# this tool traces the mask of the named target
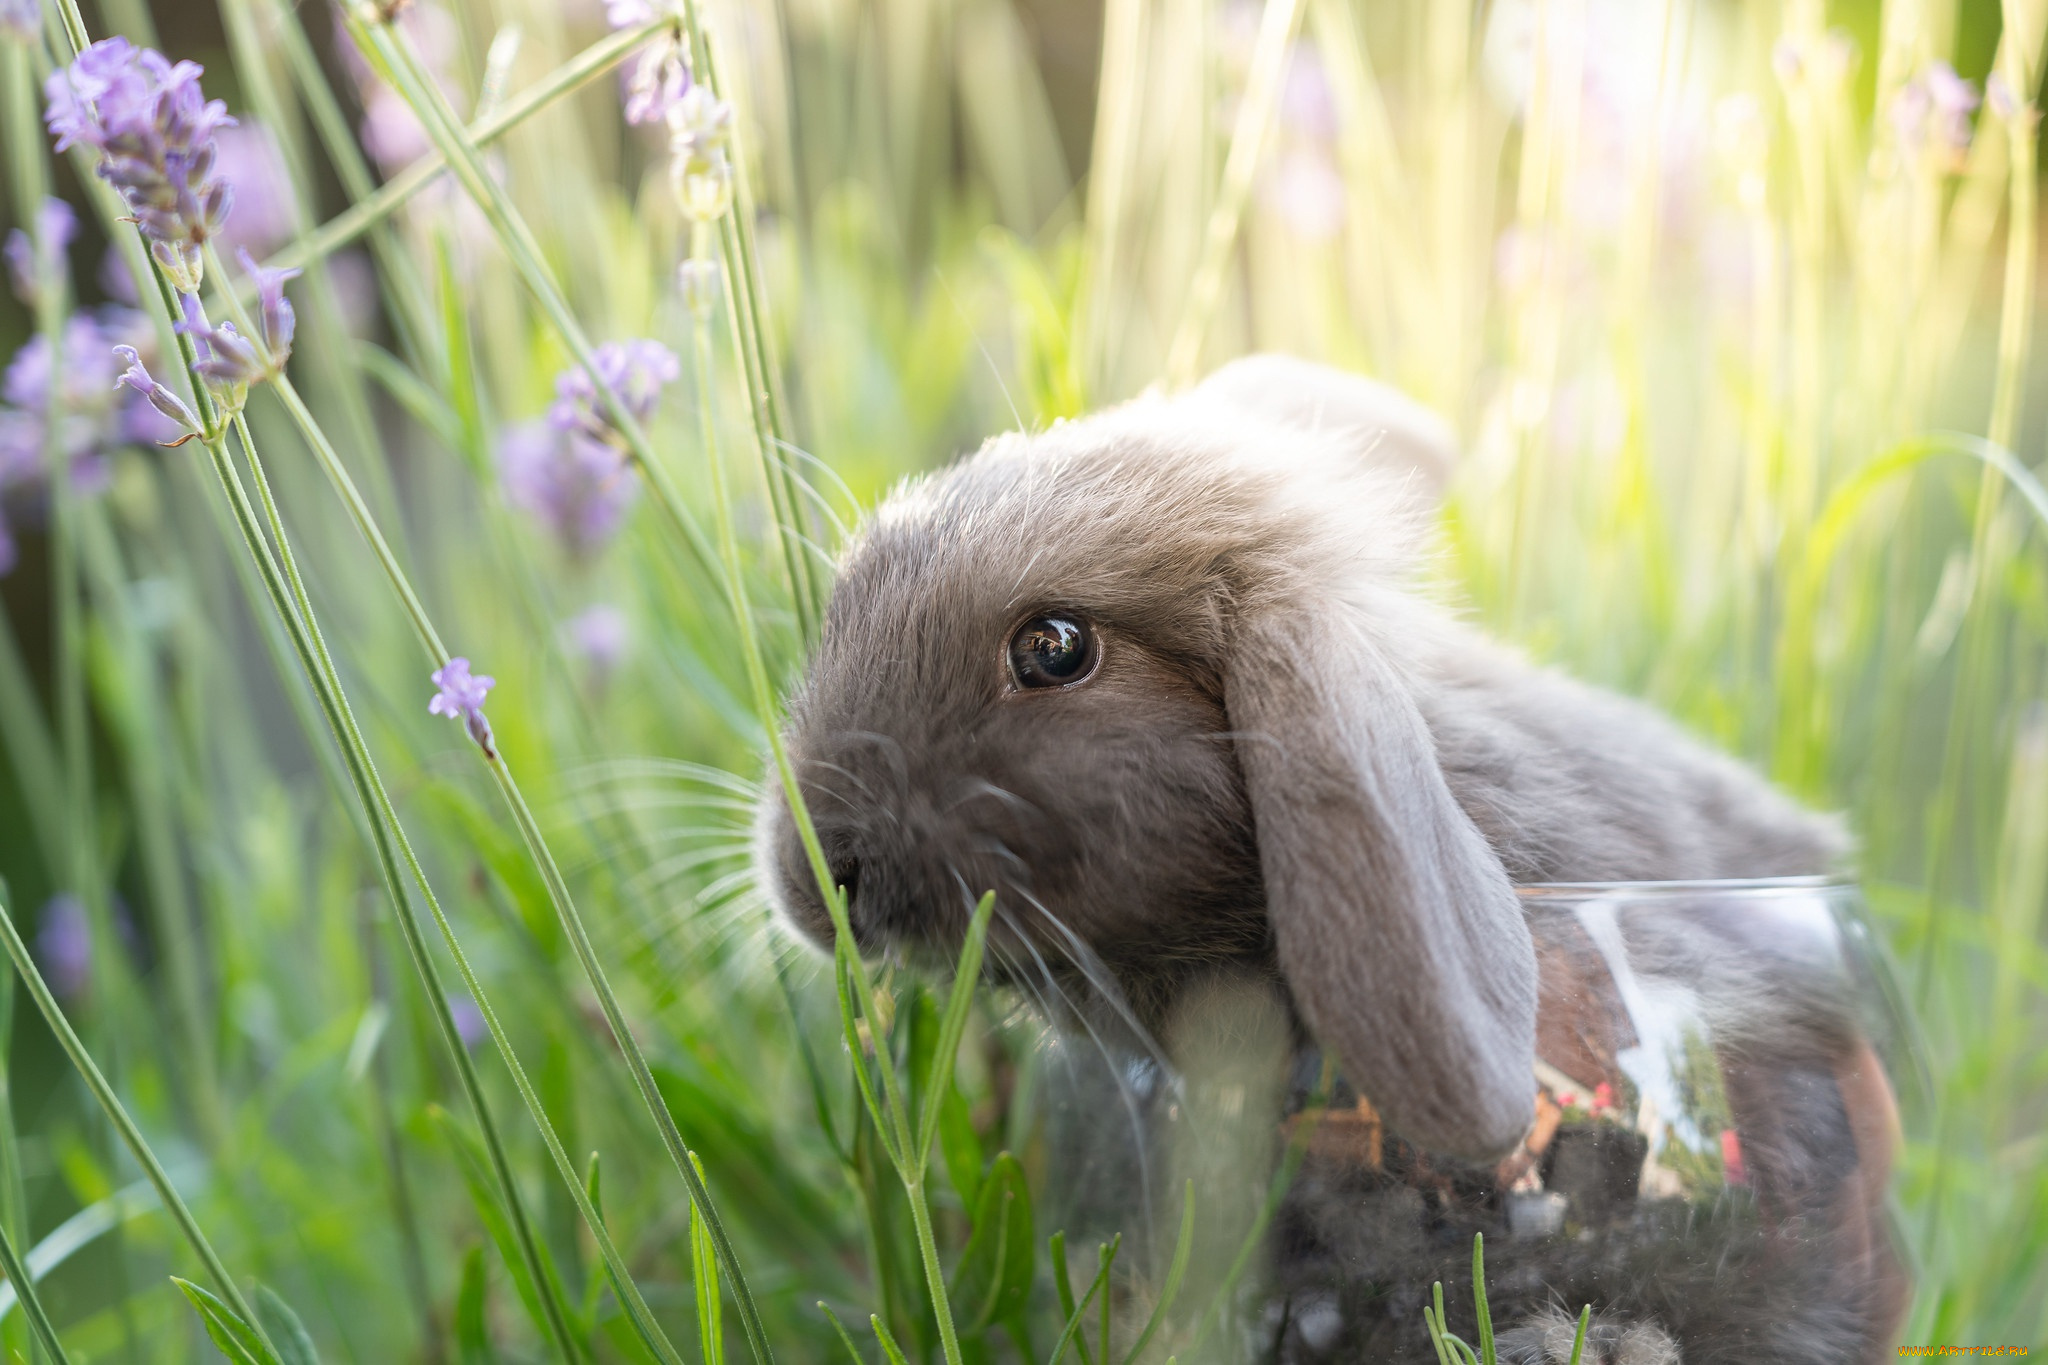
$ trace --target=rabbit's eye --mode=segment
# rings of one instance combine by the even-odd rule
[[[1019,686],[1028,689],[1058,687],[1082,681],[1092,673],[1098,653],[1093,633],[1086,624],[1072,617],[1049,615],[1030,619],[1014,634],[1009,647],[1010,666]]]

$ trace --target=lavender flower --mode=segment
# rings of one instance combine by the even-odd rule
[[[93,962],[93,942],[84,907],[77,896],[66,893],[52,898],[43,907],[36,939],[37,953],[42,971],[53,992],[64,1001],[71,1002],[83,995],[90,985]]]
[[[616,533],[639,492],[625,450],[625,439],[599,407],[599,383],[613,392],[637,423],[648,422],[656,409],[662,388],[680,377],[680,361],[667,348],[651,340],[605,343],[594,355],[596,378],[579,366],[564,371],[557,377],[557,400],[549,409],[546,424],[529,424],[511,430],[500,447],[500,467],[508,498],[546,523],[574,557],[585,557],[595,552]]]
[[[432,140],[403,97],[383,82],[355,43],[337,8],[334,36],[337,53],[355,83],[364,111],[359,131],[365,149],[388,176],[432,150]],[[459,105],[462,95],[448,69],[462,42],[458,23],[445,8],[425,0],[385,7],[414,46],[426,67],[451,101]]]
[[[232,322],[209,323],[196,296],[188,293],[181,298],[185,318],[174,326],[176,331],[192,338],[198,358],[192,367],[227,416],[240,411],[246,401],[247,386],[264,378],[269,373],[249,338],[242,335]]]
[[[691,85],[687,49],[679,32],[672,28],[650,41],[623,72],[624,112],[628,123],[637,125],[658,124],[667,119]],[[606,0],[607,24],[617,30],[647,25],[669,9],[664,5],[659,7],[651,0]]]
[[[35,43],[41,32],[40,0],[0,0],[0,33],[14,40],[26,43]]]
[[[181,444],[200,429],[200,423],[176,393],[161,384],[150,375],[134,347],[123,345],[114,348],[114,355],[127,367],[115,382],[117,387],[125,386],[141,396],[152,408],[180,426],[186,433],[170,444]]]
[[[155,336],[145,320],[132,310],[109,306],[93,314],[75,314],[68,319],[62,342],[62,364],[53,369],[48,338],[38,334],[15,353],[0,382],[0,495],[42,492],[48,480],[50,426],[56,421],[59,450],[72,488],[83,496],[100,492],[111,473],[108,453],[117,446],[158,442],[173,443],[190,429],[188,412],[181,417],[134,382],[122,385],[117,365],[125,363],[152,386],[143,363]],[[12,537],[0,523],[0,575],[10,571],[16,559]],[[31,515],[41,512],[41,499],[30,497],[26,505]],[[157,396],[183,410],[167,390]],[[121,387],[136,390],[123,398]]]
[[[9,232],[3,250],[12,287],[17,297],[31,308],[38,307],[47,284],[63,279],[68,273],[66,252],[77,231],[76,214],[64,200],[45,197],[37,211],[34,237],[19,227]]]
[[[592,555],[615,535],[639,493],[626,454],[614,445],[579,431],[563,431],[550,424],[534,423],[514,429],[500,446],[500,468],[508,500],[534,515],[560,539],[571,555],[581,559]]]
[[[107,296],[131,308],[138,304],[139,296],[134,277],[118,246],[110,243],[104,253],[97,276],[98,283]]]
[[[598,380],[613,391],[638,423],[649,421],[658,403],[661,389],[680,377],[680,361],[668,348],[650,339],[606,343],[598,348],[594,357]],[[609,421],[598,409],[598,384],[582,367],[573,367],[559,374],[556,381],[557,401],[549,410],[549,422],[563,431],[581,431],[604,440],[618,439]]]
[[[489,1036],[488,1027],[481,1009],[474,998],[466,992],[450,991],[445,997],[458,1037],[466,1049],[474,1052]]]
[[[61,152],[75,144],[89,145],[99,153],[98,174],[118,190],[151,243],[152,253],[182,292],[196,292],[203,276],[202,244],[220,231],[232,204],[232,188],[216,175],[216,131],[232,124],[221,101],[206,101],[197,82],[203,68],[189,61],[172,64],[161,54],[115,36],[89,46],[69,67],[52,74],[44,87],[49,102],[45,118]]]
[[[235,212],[221,234],[225,245],[238,252],[245,250],[261,255],[272,252],[293,237],[297,224],[290,178],[274,135],[262,124],[250,123],[221,129],[215,139],[217,151],[217,177],[231,188]]]
[[[364,112],[360,132],[364,148],[388,177],[434,149],[431,137],[403,97],[388,87],[379,85],[364,95]]]
[[[630,643],[630,624],[625,613],[615,605],[601,604],[590,607],[565,623],[564,629],[572,649],[588,661],[595,681],[601,685],[622,660]]]
[[[16,352],[0,380],[0,399],[42,419],[52,412],[52,398],[66,420],[96,418],[108,404],[106,396],[113,379],[112,360],[103,332],[90,315],[75,314],[67,320],[62,343],[62,360],[55,377],[61,387],[52,394],[52,356],[47,336],[34,336]]]
[[[684,45],[676,34],[666,33],[647,44],[626,71],[623,110],[628,123],[636,125],[659,124],[667,120],[693,86]]]
[[[117,373],[113,347],[122,342],[145,351],[153,335],[143,319],[132,311],[110,306],[93,315],[75,314],[68,320],[64,339],[60,391],[54,396],[63,431],[65,453],[75,461],[164,430],[161,422],[140,396],[123,406],[113,395]],[[10,453],[0,459],[0,490],[43,472],[44,430],[52,415],[51,368],[47,338],[37,335],[18,351],[0,379],[0,398],[12,406],[0,410],[0,447]],[[24,467],[12,457],[19,447],[35,453]]]
[[[1902,148],[1913,157],[1930,149],[1939,164],[1958,169],[1972,139],[1972,115],[1981,100],[1972,82],[1960,77],[1947,62],[1934,62],[1902,87],[1893,98],[1890,115]]]
[[[429,713],[462,719],[468,734],[490,759],[496,759],[492,729],[482,711],[489,690],[495,686],[495,679],[487,675],[477,676],[471,674],[469,660],[458,655],[430,675],[439,690],[429,703]]]
[[[302,274],[300,269],[266,269],[259,266],[247,250],[239,250],[238,260],[258,289],[260,328],[265,349],[268,354],[271,373],[280,373],[291,352],[295,328],[295,313],[284,293],[284,283]]]

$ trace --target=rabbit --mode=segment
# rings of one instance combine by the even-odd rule
[[[1539,970],[1516,883],[1760,877],[1830,872],[1849,854],[1842,823],[1794,802],[1645,706],[1537,666],[1463,622],[1422,584],[1430,519],[1457,460],[1456,440],[1441,418],[1387,386],[1306,361],[1262,355],[1231,363],[1182,395],[1152,395],[1033,434],[1003,434],[951,468],[906,483],[878,506],[843,551],[818,648],[790,704],[784,740],[859,950],[940,966],[952,961],[980,892],[996,891],[989,971],[999,979],[1029,962],[1080,1009],[1114,1012],[1140,1034],[1157,1033],[1190,987],[1219,973],[1264,974],[1283,991],[1304,1055],[1323,1048],[1390,1131],[1436,1162],[1488,1169],[1519,1149],[1532,1126]],[[833,933],[786,798],[771,789],[756,827],[760,879],[784,923],[822,945]],[[1664,1328],[1602,1305],[1615,1360],[1664,1361]],[[1548,1328],[1535,1316],[1515,1348],[1543,1360]],[[1721,1358],[1710,1341],[1671,1346],[1691,1365]]]

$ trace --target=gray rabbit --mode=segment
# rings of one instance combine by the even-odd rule
[[[1272,1282],[1284,1301],[1340,1304],[1334,1328],[1290,1335],[1284,1310],[1270,1351],[1288,1360],[1431,1359],[1416,1289],[1470,1249],[1447,1172],[1489,1173],[1524,1146],[1532,1123],[1540,960],[1516,883],[1733,878],[1829,872],[1846,854],[1845,833],[1641,705],[1537,667],[1466,626],[1419,585],[1430,519],[1456,455],[1451,433],[1434,415],[1382,385],[1309,363],[1268,355],[1234,362],[1185,395],[1147,398],[1039,433],[1002,435],[951,469],[908,483],[878,508],[844,553],[820,646],[791,708],[787,742],[860,947],[940,964],[953,956],[979,892],[997,890],[996,960],[1038,962],[1069,998],[1155,1033],[1203,980],[1244,975],[1277,983],[1304,1059],[1323,1048],[1409,1160],[1439,1174],[1420,1213],[1361,1249],[1356,1229],[1391,1226],[1371,1200],[1416,1204],[1392,1157],[1362,1175],[1312,1160],[1276,1228]],[[1596,1274],[1597,1248],[1552,1248],[1520,1271],[1503,1261],[1504,1359],[1562,1362],[1552,1304],[1591,1287],[1601,1323],[1587,1357],[1639,1364],[1866,1360],[1887,1330],[1881,1268],[1798,1282],[1776,1271],[1766,1233],[1736,1233],[1717,1263],[1762,1265],[1737,1288],[1674,1264],[1624,1228]],[[832,930],[780,793],[766,802],[757,839],[763,880],[788,922],[822,943]],[[1845,1158],[1821,1124],[1787,1129],[1794,1184]],[[1758,1035],[1809,1035],[1797,1018],[1775,1031],[1767,971],[1742,978]],[[1830,1195],[1797,1207],[1808,1246]],[[1730,953],[1703,931],[1683,952]]]

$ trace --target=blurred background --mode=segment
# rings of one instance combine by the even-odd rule
[[[1008,428],[1044,426],[1263,348],[1323,359],[1393,381],[1442,411],[1466,442],[1435,572],[1474,618],[1545,660],[1652,701],[1854,826],[1872,909],[1919,1032],[1896,1214],[1920,1287],[1906,1342],[2048,1342],[2048,954],[2048,546],[2024,485],[2048,453],[2035,266],[2044,0],[1413,0],[698,0],[718,50],[764,305],[761,343],[786,409],[791,509],[734,453],[748,579],[778,684],[795,677],[804,636],[776,521],[801,531],[813,566],[883,488]],[[75,160],[49,157],[37,90],[61,50],[32,17],[6,31],[8,227],[28,224],[46,184],[81,220],[59,264],[29,262],[1,309],[0,514],[0,876],[41,968],[230,1265],[291,1303],[326,1360],[528,1360],[548,1356],[450,1070],[399,942],[337,753],[196,447],[155,448],[113,394],[112,343],[148,329]],[[371,197],[433,149],[418,119],[318,0],[99,0],[86,24],[197,62],[239,123],[219,139],[232,245],[304,265],[292,373],[452,649],[495,678],[490,721],[531,795],[665,1096],[702,1161],[783,1359],[838,1354],[820,1298],[937,1358],[907,1225],[850,1096],[829,971],[771,930],[745,861],[762,741],[722,591],[633,481],[564,468],[545,419],[571,354],[476,206],[443,174],[398,205]],[[259,390],[248,410],[343,681],[400,815],[567,1148],[600,1151],[614,1231],[657,1313],[692,1322],[686,1198],[636,1100],[540,882],[459,727],[426,712],[432,688],[403,611],[281,405]],[[626,0],[410,0],[395,18],[459,114],[477,123],[546,91],[484,154],[590,338],[690,347],[676,270],[687,246],[659,123],[633,123],[672,31],[553,81],[581,53],[665,12]],[[43,1294],[76,1360],[213,1359],[168,1273],[193,1274],[186,1251],[28,1000],[7,1002],[0,1214],[49,1267]],[[985,996],[972,1017],[938,1210],[943,1241],[961,1248],[985,1161],[1009,1149],[1052,1232],[1043,1119],[1064,1065],[1026,999]],[[620,1322],[577,1218],[465,996],[453,1000],[592,1359],[650,1359]],[[690,382],[668,374],[649,433],[688,505],[712,513]],[[753,451],[742,360],[720,322],[716,419],[725,451]],[[45,463],[52,269],[69,278],[57,388],[67,480]],[[914,981],[896,979],[899,1020],[932,1008]]]

